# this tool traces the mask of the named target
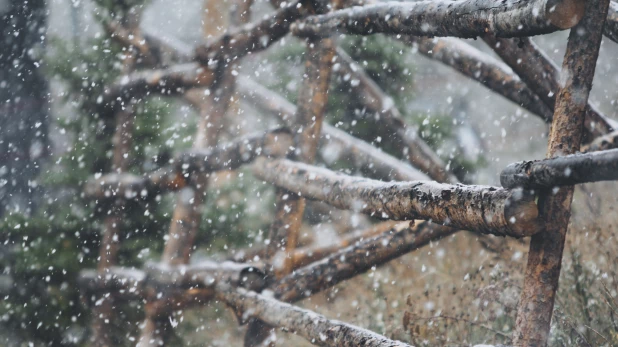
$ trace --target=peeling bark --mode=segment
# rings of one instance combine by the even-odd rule
[[[379,125],[388,133],[403,143],[408,151],[405,155],[411,164],[427,174],[432,178],[440,182],[457,183],[457,178],[446,169],[446,165],[439,157],[417,134],[418,130],[414,127],[407,124],[392,100],[352,59],[343,49],[337,49],[338,63],[339,63],[337,71],[344,81],[348,81],[351,88],[359,96],[359,100],[367,107],[381,114]]]
[[[518,187],[531,188],[550,188],[560,186],[570,186],[582,183],[612,180],[618,180],[618,149],[594,152],[583,154],[574,154],[565,156],[561,156],[543,160],[527,161],[512,164],[506,167],[502,172],[500,178],[502,186],[506,188],[514,188]]]
[[[402,220],[424,219],[467,230],[503,236],[521,237],[533,235],[540,230],[537,207],[533,198],[522,191],[511,191],[493,187],[443,184],[425,181],[387,183],[363,178],[347,176],[317,167],[282,159],[272,160],[259,158],[252,169],[257,177],[275,185],[295,192],[305,198],[323,201],[337,208],[361,212],[381,219]]]
[[[87,181],[84,187],[84,194],[89,198],[101,200],[117,199],[132,200],[149,200],[164,192],[179,190],[189,185],[192,176],[199,174],[207,174],[224,170],[234,170],[244,164],[254,161],[258,156],[275,157],[283,157],[291,151],[292,145],[292,137],[286,129],[276,129],[265,134],[254,134],[243,137],[229,143],[219,144],[212,148],[196,148],[176,155],[173,164],[143,176],[139,176],[125,173],[117,173],[107,174],[101,177]]]
[[[343,347],[355,347],[359,346],[376,347],[410,346],[402,342],[392,340],[367,330],[345,323],[330,320],[323,316],[311,311],[293,306],[259,294],[241,289],[231,289],[224,286],[218,286],[217,297],[229,305],[235,312],[241,322],[247,322],[249,318],[258,318],[266,323],[295,333],[303,337],[312,343],[322,346]]]
[[[379,266],[428,244],[439,240],[455,233],[456,229],[420,221],[410,228],[409,223],[401,223],[381,235],[342,249],[326,258],[296,270],[291,274],[277,281],[272,287],[277,299],[288,302],[294,302],[305,298],[311,295],[327,289],[337,284],[367,271],[375,266]]]
[[[428,176],[373,146],[342,131],[328,124],[322,124],[321,145],[322,150],[334,149],[341,154],[337,158],[349,158],[356,169],[372,178],[388,181],[430,180]],[[282,97],[250,79],[245,77],[239,77],[239,91],[244,94],[245,98],[264,111],[274,114],[289,126],[294,122],[296,107]]]
[[[535,92],[546,104],[554,112],[556,101],[556,95],[560,88],[559,82],[560,78],[560,70],[550,58],[528,38],[512,39],[506,39],[496,38],[490,35],[483,36],[483,39],[504,61],[508,65],[516,72],[529,88]],[[588,103],[586,108],[585,125],[586,131],[585,135],[589,142],[596,137],[603,135],[613,130],[616,123],[599,112],[595,107]]]
[[[416,44],[420,53],[428,58],[433,59],[453,68],[462,74],[482,84],[491,90],[540,117],[546,122],[551,122],[553,111],[505,64],[458,39],[448,38],[433,39],[405,36],[400,39],[409,44]]]
[[[560,275],[562,256],[570,214],[574,186],[562,187],[556,192],[549,190],[540,195],[539,201],[541,216],[544,222],[544,231],[532,237],[521,298],[518,307],[518,311],[513,340],[515,346],[546,346],[556,293]],[[548,146],[547,158],[575,153],[579,148],[582,140],[587,102],[592,83],[602,36],[603,28],[610,0],[591,0],[586,3],[586,14],[582,20],[570,33],[563,64],[564,77],[562,87],[558,93]]]
[[[576,25],[584,14],[585,0],[539,0],[517,1],[473,0],[463,1],[425,1],[408,3],[390,2],[353,8],[332,12],[324,15],[308,17],[293,26],[292,30],[295,35],[309,37],[328,35],[334,32],[347,34],[366,35],[381,33],[395,35],[438,36],[452,36],[464,38],[474,38],[490,32],[500,37],[519,37],[545,34],[570,28]]]

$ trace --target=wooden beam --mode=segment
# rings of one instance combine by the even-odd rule
[[[514,346],[546,346],[560,274],[563,252],[570,215],[573,192],[573,185],[556,190],[548,189],[539,196],[541,216],[544,222],[544,230],[531,238],[523,289],[521,294],[513,340]],[[609,0],[591,0],[586,2],[586,14],[579,24],[571,30],[563,63],[563,79],[558,93],[548,146],[547,158],[576,153],[579,148],[584,134],[584,126],[587,102],[592,84],[602,36],[604,23],[607,16]]]
[[[502,171],[500,178],[502,186],[506,188],[513,188],[520,187],[537,189],[541,188],[551,188],[561,186],[570,186],[582,183],[612,180],[618,180],[618,149],[610,150],[575,154],[550,158],[545,160],[527,161],[512,164],[508,166]]]

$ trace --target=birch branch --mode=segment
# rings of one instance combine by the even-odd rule
[[[324,123],[322,128],[321,145],[322,150],[334,149],[340,153],[339,157],[350,158],[355,167],[364,174],[376,179],[388,181],[392,180],[399,181],[422,180],[429,180],[429,177],[419,171],[371,145],[344,132],[328,124]],[[289,126],[293,122],[296,107],[279,95],[271,91],[249,78],[239,76],[239,91],[246,99],[265,112],[273,114]],[[329,154],[324,157],[329,158]]]
[[[425,1],[406,3],[390,2],[341,10],[322,15],[309,17],[295,24],[292,29],[293,33],[298,36],[323,36],[335,32],[348,34],[365,35],[380,33],[395,35],[438,36],[451,36],[465,38],[473,38],[490,33],[500,37],[516,37],[540,35],[570,28],[576,25],[583,16],[585,1],[579,0],[541,0],[519,1],[467,0],[463,1]]]
[[[571,204],[574,190],[572,186],[560,188],[557,192],[549,190],[539,196],[540,213],[544,224],[543,231],[531,238],[523,289],[521,295],[514,334],[513,345],[544,346],[547,342],[556,293],[558,286],[563,252],[570,215]],[[609,0],[592,0],[586,2],[586,14],[582,20],[570,33],[562,69],[564,76],[557,98],[548,147],[548,158],[575,153],[580,147],[584,132],[585,116],[588,98],[592,84],[602,37],[604,23],[607,16]]]
[[[427,57],[441,62],[446,65],[451,67],[460,73],[482,84],[489,89],[538,116],[546,122],[550,122],[554,112],[507,66],[500,61],[482,52],[470,45],[460,40],[451,38],[423,38],[411,36],[405,36],[400,39],[409,44],[415,44],[418,48],[419,53]]]
[[[293,332],[303,337],[313,344],[319,344],[320,346],[347,347],[365,346],[370,347],[381,347],[410,346],[402,342],[392,340],[362,328],[342,322],[330,320],[323,316],[314,312],[287,304],[259,294],[242,289],[231,289],[224,286],[217,286],[217,298],[225,302],[235,311],[238,318],[243,322],[247,322],[250,318],[259,319],[268,324],[277,327]]]
[[[339,65],[337,71],[343,81],[347,81],[350,86],[359,96],[359,100],[367,107],[381,114],[380,125],[384,125],[384,130],[397,137],[405,146],[408,151],[406,155],[411,164],[427,174],[432,178],[440,182],[458,183],[457,178],[447,170],[446,166],[436,153],[417,135],[417,129],[403,121],[402,116],[392,100],[352,59],[346,52],[339,48],[337,52]]]
[[[358,211],[381,219],[404,220],[425,219],[462,229],[504,236],[521,237],[533,235],[540,230],[537,207],[532,196],[528,196],[521,191],[512,191],[486,186],[451,185],[425,181],[387,183],[368,179],[348,176],[317,167],[285,160],[258,159],[253,167],[254,174],[260,179],[295,192],[306,198],[323,201],[337,208]]]
[[[296,270],[291,274],[279,280],[272,287],[276,298],[288,302],[294,302],[326,289],[355,276],[365,272],[375,266],[379,266],[428,244],[454,234],[458,230],[426,222],[419,222],[411,227],[406,223],[401,223],[381,235],[358,243],[341,250],[320,261],[311,264]]]
[[[553,112],[556,102],[556,95],[560,89],[559,79],[560,73],[559,69],[531,39],[527,38],[522,38],[517,40],[497,38],[491,35],[487,35],[482,38],[500,57],[509,66],[515,71],[530,89],[534,91],[546,104]],[[585,122],[586,138],[590,141],[596,137],[606,134],[614,129],[616,123],[599,112],[595,107],[588,103],[586,110]]]
[[[618,149],[594,152],[582,154],[582,153],[556,157],[548,159],[532,161],[525,161],[509,165],[502,172],[500,178],[502,186],[506,188],[514,188],[518,187],[533,188],[550,188],[560,186],[570,186],[582,183],[614,180],[618,180]]]

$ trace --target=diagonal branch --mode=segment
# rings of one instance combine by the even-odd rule
[[[359,101],[363,102],[368,108],[380,113],[380,125],[404,144],[407,151],[406,155],[411,164],[425,172],[432,178],[440,182],[458,183],[457,178],[448,170],[443,162],[439,157],[417,134],[417,129],[407,124],[392,100],[352,59],[346,52],[338,47],[337,52],[339,65],[338,74],[343,76],[342,80],[347,81],[353,91],[359,95]]]
[[[577,24],[583,15],[585,0],[538,0],[516,1],[476,0],[466,0],[462,1],[444,1],[390,2],[341,10],[322,15],[309,17],[294,25],[292,31],[297,36],[323,36],[335,32],[348,34],[365,35],[380,33],[395,35],[439,36],[452,36],[464,38],[474,38],[490,32],[500,37],[518,37],[545,34],[570,28]]]
[[[530,89],[534,91],[546,104],[553,112],[556,102],[556,95],[560,89],[559,79],[560,71],[553,61],[547,57],[543,51],[535,45],[533,41],[528,38],[522,38],[517,40],[497,38],[491,35],[487,35],[482,38],[520,77]],[[613,130],[615,123],[602,114],[594,107],[589,102],[586,108],[585,121],[586,137],[589,141],[596,137],[607,133]]]
[[[502,236],[522,237],[533,235],[541,229],[537,217],[537,207],[532,196],[528,196],[521,191],[513,191],[484,186],[451,185],[425,181],[387,183],[368,179],[348,176],[313,166],[281,159],[271,160],[260,157],[253,167],[254,174],[261,179],[280,187],[293,191],[306,198],[323,201],[337,208],[357,211],[382,219],[404,220],[425,219],[463,229]]]
[[[560,186],[570,186],[581,183],[614,180],[618,180],[618,149],[594,152],[583,154],[574,154],[566,156],[561,156],[543,160],[527,161],[512,164],[506,167],[502,172],[500,176],[501,183],[503,187],[508,188],[525,187],[523,188],[550,188]]]
[[[462,74],[482,84],[491,90],[503,96],[514,103],[537,115],[547,122],[551,122],[553,113],[540,97],[532,91],[510,68],[500,61],[482,52],[461,40],[450,38],[423,38],[411,36],[405,36],[400,39],[409,44],[415,44],[421,54],[427,57],[441,62],[446,65],[450,66]]]
[[[324,151],[333,148],[341,153],[340,157],[348,157],[359,171],[373,178],[387,181],[392,180],[396,181],[429,180],[427,176],[419,171],[371,145],[342,131],[324,122],[322,129],[321,146]],[[259,108],[276,116],[289,126],[293,123],[296,107],[281,96],[250,79],[245,77],[239,77],[239,91],[248,100]]]
[[[285,302],[295,302],[316,293],[327,289],[337,284],[367,271],[375,266],[379,266],[417,249],[455,233],[458,230],[426,222],[419,222],[410,227],[407,222],[399,224],[383,234],[340,250],[326,258],[296,270],[291,274],[279,280],[271,286],[275,293],[275,297]]]
[[[250,319],[259,319],[268,324],[277,327],[296,333],[311,342],[321,346],[342,347],[354,347],[358,346],[375,347],[399,347],[410,346],[402,342],[392,340],[367,330],[346,323],[330,320],[320,314],[269,298],[259,294],[242,289],[232,289],[225,286],[217,286],[216,296],[231,307],[242,322],[246,322]]]

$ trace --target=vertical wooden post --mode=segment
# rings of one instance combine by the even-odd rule
[[[572,186],[540,192],[540,211],[545,223],[545,231],[534,235],[531,240],[523,289],[520,300],[513,342],[515,346],[545,346],[547,342],[556,293],[558,286],[563,251],[570,214],[573,190]],[[609,0],[588,0],[586,4],[586,14],[578,25],[571,29],[562,69],[562,85],[557,96],[554,114],[549,141],[547,158],[571,154],[579,150],[583,135],[585,111],[592,83],[609,2]]]

